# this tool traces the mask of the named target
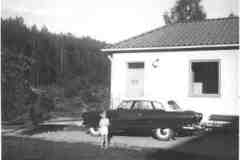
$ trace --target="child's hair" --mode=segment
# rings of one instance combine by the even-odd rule
[[[106,115],[105,116],[107,115],[106,110],[102,110],[100,113],[100,116]]]

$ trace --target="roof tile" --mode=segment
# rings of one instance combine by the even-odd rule
[[[182,23],[178,23],[164,26],[139,35],[131,38],[112,45],[106,47],[106,49],[112,49],[135,48],[140,48],[163,47],[169,47],[186,46],[209,45],[233,44],[239,44],[239,17],[232,17],[230,18],[208,19],[207,20],[191,22]]]

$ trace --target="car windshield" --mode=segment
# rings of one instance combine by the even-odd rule
[[[182,111],[182,108],[177,104],[168,104],[167,106],[167,110],[170,111]]]

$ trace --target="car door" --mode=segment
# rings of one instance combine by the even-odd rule
[[[155,109],[156,110],[148,115],[152,120],[152,128],[177,128],[181,125],[183,121],[188,119],[188,116],[185,116],[181,113],[183,112],[172,111],[166,110],[168,109],[164,108],[168,106],[163,106],[163,104],[159,102],[155,101],[152,102],[152,103]]]
[[[153,112],[153,108],[150,101],[136,101],[133,106],[131,110],[132,119],[133,120],[129,122],[130,127],[135,129],[144,128],[148,127],[151,122],[151,120],[150,113]]]
[[[179,119],[175,112],[167,112],[164,107],[162,103],[153,101],[142,101],[140,102],[135,104],[136,109],[134,110],[138,111],[136,113],[137,119],[135,123],[134,122],[134,126],[136,129],[139,128],[149,130],[157,128],[161,128],[176,127]]]
[[[132,111],[132,106],[133,106],[135,102],[133,101],[123,101],[118,107],[117,109],[113,110],[110,112],[109,113],[111,124],[111,128],[114,130],[124,130],[130,127],[133,121],[135,121],[136,117],[134,113],[134,111]]]

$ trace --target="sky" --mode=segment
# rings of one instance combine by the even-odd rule
[[[80,0],[2,0],[1,17],[5,18],[10,17],[22,16],[26,24],[29,26],[36,24],[38,28],[45,26],[47,27],[49,31],[56,33],[71,33],[77,37],[87,36],[110,43],[114,43],[131,37],[164,25],[163,15],[165,11],[169,11],[175,4],[176,0],[84,0],[86,1]],[[207,14],[207,18],[213,18],[226,17],[231,13],[238,14],[238,0],[202,0],[201,3],[204,8],[204,10]]]

